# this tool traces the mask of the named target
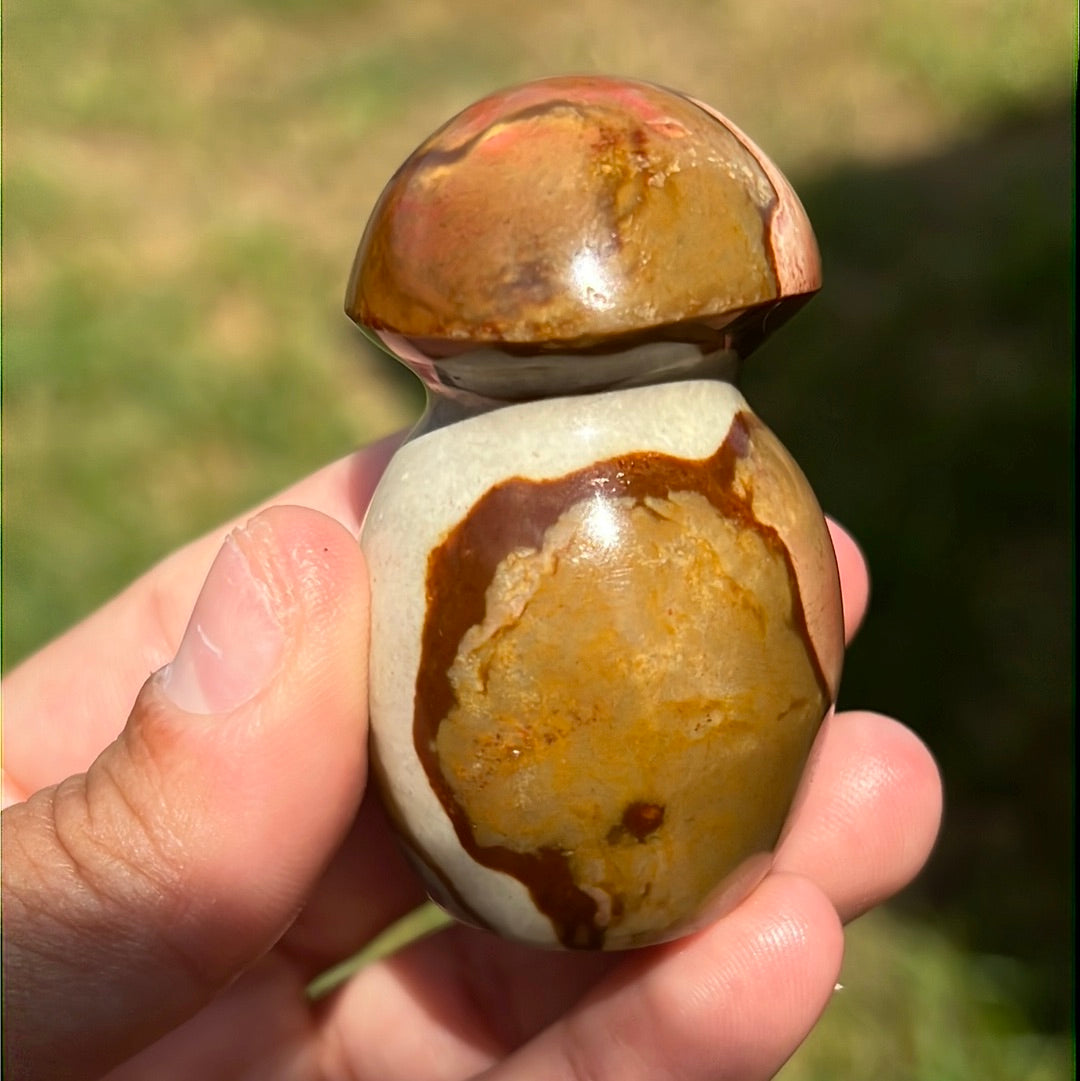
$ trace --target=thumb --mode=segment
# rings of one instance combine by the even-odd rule
[[[367,583],[359,547],[342,525],[312,510],[278,506],[231,534],[213,564],[173,663],[147,680],[123,731],[86,772],[38,793],[3,813],[5,1056],[13,1078],[95,1077],[186,1019],[275,942],[295,915],[355,814],[365,778]]]

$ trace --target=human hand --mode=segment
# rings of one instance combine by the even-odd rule
[[[897,891],[921,868],[936,835],[942,801],[937,770],[923,745],[898,723],[865,711],[833,715],[824,724],[772,871],[737,909],[690,938],[624,955],[537,952],[461,926],[449,929],[363,971],[325,1003],[309,1004],[302,991],[312,976],[348,955],[424,898],[391,837],[376,798],[362,798],[366,779],[367,576],[355,537],[366,502],[393,447],[386,442],[329,467],[295,487],[223,542],[224,529],[177,552],[90,618],[17,668],[5,682],[4,941],[5,1055],[12,1080],[108,1077],[120,1079],[463,1078],[766,1078],[776,1071],[812,1027],[833,989],[842,953],[841,924]],[[865,567],[851,539],[834,528],[849,638],[864,615],[869,590]]]

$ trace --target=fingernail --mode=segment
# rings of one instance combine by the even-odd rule
[[[178,707],[191,713],[208,714],[230,712],[251,699],[267,685],[281,657],[285,638],[279,610],[285,592],[274,578],[280,557],[271,525],[257,519],[228,536],[211,567],[174,660],[159,676],[164,694]]]

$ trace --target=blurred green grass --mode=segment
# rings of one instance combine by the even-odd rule
[[[719,106],[755,136],[793,178],[819,230],[827,289],[748,369],[746,391],[811,476],[825,505],[859,534],[875,569],[874,611],[848,662],[841,702],[896,711],[919,730],[940,757],[950,796],[940,855],[904,903],[853,927],[844,990],[784,1077],[1064,1078],[1071,978],[1070,863],[1071,736],[1071,101],[1075,48],[1073,12],[1052,0],[890,0],[872,5],[774,0],[737,4],[550,0],[542,5],[321,0],[74,1],[59,12],[40,0],[7,0],[3,44],[3,666],[9,667],[180,542],[353,446],[410,421],[421,401],[414,383],[367,350],[339,313],[345,278],[368,211],[387,176],[421,137],[474,97],[513,80],[574,70],[613,70],[681,87]]]
[[[877,910],[847,928],[845,962],[837,989],[820,1023],[779,1075],[782,1081],[913,1081],[1058,1081],[1073,1076],[1070,1044],[1033,1032],[1013,990],[1026,976],[1021,964],[1001,956],[967,954],[929,923],[903,918],[887,910]]]

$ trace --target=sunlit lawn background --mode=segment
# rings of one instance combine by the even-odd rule
[[[944,838],[924,879],[886,911],[853,925],[843,984],[821,1026],[784,1072],[784,1078],[1057,1079],[1071,1074],[1071,472],[1071,104],[1075,12],[1064,0],[748,0],[726,3],[614,0],[426,3],[275,0],[68,0],[4,0],[3,659],[10,666],[178,543],[357,444],[409,422],[421,402],[413,383],[364,348],[340,312],[345,279],[364,221],[381,186],[414,143],[468,101],[511,80],[590,69],[637,75],[689,90],[726,111],[767,148],[796,183],[819,230],[827,288],[749,367],[746,393],[807,470],[827,508],[860,535],[875,571],[872,617],[850,655],[841,704],[894,711],[916,728],[939,755],[949,794]]]

